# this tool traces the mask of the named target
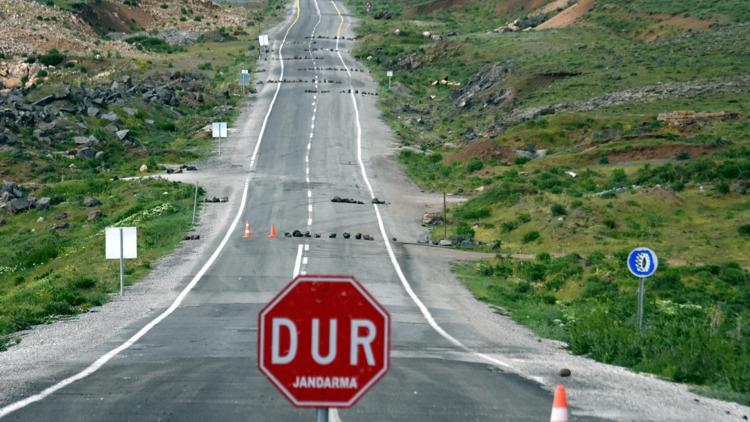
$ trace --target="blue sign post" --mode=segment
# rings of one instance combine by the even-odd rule
[[[658,267],[658,256],[649,248],[642,247],[637,248],[630,252],[627,261],[628,268],[632,274],[639,278],[638,303],[637,321],[638,331],[642,330],[643,317],[644,311],[645,279],[655,273]]]

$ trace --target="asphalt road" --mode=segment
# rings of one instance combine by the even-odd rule
[[[237,123],[258,140],[268,107],[272,104],[257,154],[247,151],[234,158],[249,179],[247,198],[237,224],[217,258],[175,311],[92,374],[10,414],[7,420],[54,421],[248,421],[313,420],[313,410],[293,408],[256,369],[257,313],[290,279],[296,270],[312,274],[355,274],[392,315],[392,355],[390,372],[353,409],[340,411],[334,417],[344,421],[407,420],[411,421],[542,420],[549,418],[552,395],[538,383],[521,377],[473,352],[505,351],[500,333],[494,338],[478,333],[471,315],[453,306],[450,297],[440,297],[430,286],[444,275],[435,272],[429,260],[413,257],[403,245],[390,243],[416,296],[425,302],[437,324],[468,348],[458,347],[433,328],[405,289],[389,256],[371,199],[372,194],[392,202],[379,208],[388,237],[401,236],[413,222],[413,205],[398,184],[404,181],[391,173],[394,164],[380,154],[387,146],[378,143],[384,124],[373,115],[356,115],[353,97],[361,110],[374,110],[375,96],[340,92],[344,90],[376,91],[370,77],[347,53],[338,55],[336,34],[352,37],[349,17],[340,15],[329,0],[301,0],[299,19],[294,19],[294,3],[288,20],[271,33],[273,50],[267,63],[269,81],[278,80],[281,67],[278,50],[288,28],[288,34],[282,50],[285,83],[264,83],[251,121]],[[282,234],[296,229],[321,234],[321,238],[285,238]],[[342,232],[372,234],[376,240],[368,241],[342,238]],[[334,195],[361,199],[365,205],[331,203]],[[150,322],[150,317],[131,326],[123,340]],[[254,238],[241,237],[245,219],[251,223]],[[265,237],[272,223],[281,234],[280,240]],[[339,40],[338,48],[346,52],[354,43],[349,39]],[[73,362],[65,375],[72,375],[84,368]],[[359,165],[359,140],[367,181]],[[54,384],[52,380],[33,386],[40,390]],[[328,233],[338,233],[337,239],[328,239]]]

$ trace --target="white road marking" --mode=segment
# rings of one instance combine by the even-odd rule
[[[312,213],[313,209],[312,205],[308,205],[308,212],[311,213]]]
[[[302,259],[302,263],[303,265],[307,265],[308,263],[308,257],[303,257]]]
[[[309,252],[310,246],[309,244],[305,244],[304,246],[304,250],[307,252],[308,250]]]
[[[293,274],[292,276],[293,278],[300,274],[301,260],[302,262],[303,244],[299,244],[294,266]]]
[[[307,225],[310,226],[312,225],[312,218],[308,218]]]
[[[308,190],[308,198],[311,198],[312,196],[312,191],[310,190]]]
[[[511,365],[480,352],[476,352],[445,331],[435,320],[429,309],[414,292],[399,263],[393,251],[379,208],[377,204],[373,205],[381,235],[385,244],[387,252],[391,262],[402,285],[411,299],[417,306],[425,319],[434,330],[451,343],[460,348],[477,356],[494,365],[512,369]],[[356,98],[352,90],[350,94],[355,113],[355,120],[357,131],[357,160],[361,170],[362,176],[373,200],[375,197],[374,191],[368,178],[365,166],[362,157],[362,132],[358,106]],[[344,19],[334,0],[330,0],[339,15],[341,21],[336,42],[336,51],[339,58],[346,71],[347,75],[351,78],[351,73],[343,58],[339,49],[339,36],[344,23]]]
[[[111,350],[99,358],[86,368],[76,374],[62,380],[38,393],[0,408],[0,419],[31,404],[42,400],[71,384],[87,377],[97,371],[114,357],[130,347],[178,308],[187,295],[201,279],[216,260],[225,246],[229,239],[236,229],[245,209],[250,179],[248,178],[245,182],[243,193],[238,212],[221,242],[206,262],[170,305],[168,309],[147,324],[117,348]],[[266,113],[250,163],[253,170],[267,123],[280,89],[279,83]],[[287,29],[279,49],[281,67],[279,79],[283,79],[284,66],[282,54],[283,47],[292,28],[299,21],[300,11],[299,0],[296,2],[297,16]]]

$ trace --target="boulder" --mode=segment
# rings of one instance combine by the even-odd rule
[[[91,197],[85,197],[83,201],[83,205],[86,207],[91,207],[98,206],[102,204],[98,199]]]
[[[121,141],[125,140],[128,136],[129,134],[129,130],[125,129],[124,129],[116,132],[115,133],[116,137]]]
[[[100,117],[104,120],[114,123],[118,122],[119,118],[116,113],[112,112],[108,112],[110,113],[102,114]]]
[[[51,204],[51,198],[49,197],[44,197],[39,199],[35,202],[34,207],[39,210],[46,210],[50,208]]]
[[[81,148],[76,151],[76,157],[80,159],[88,159],[96,157],[97,151],[92,148],[86,147],[83,148]]]
[[[87,221],[90,222],[99,219],[103,216],[103,213],[99,210],[94,210],[88,214]]]
[[[83,146],[89,146],[93,143],[91,137],[81,136],[76,136],[72,139],[76,145]]]
[[[32,204],[27,199],[23,198],[17,198],[10,200],[7,206],[8,211],[12,214],[16,214],[23,211],[28,210]]]
[[[146,164],[142,164],[139,168],[139,172],[144,173],[149,171],[149,169],[147,165]]]
[[[430,238],[428,234],[424,233],[417,238],[417,243],[420,244],[429,244],[430,242]]]
[[[114,134],[120,130],[116,125],[112,124],[108,124],[105,128],[109,132]]]
[[[93,106],[89,106],[88,108],[87,106],[86,112],[88,116],[98,116],[100,113],[100,109],[97,107]]]
[[[105,153],[104,151],[98,151],[95,155],[94,159],[100,159],[104,157]]]
[[[137,110],[129,107],[124,107],[122,110],[129,116],[134,116],[137,112]],[[114,83],[116,83],[115,81]]]
[[[70,224],[66,222],[64,223],[58,223],[53,225],[52,228],[53,231],[61,230],[62,229],[66,229],[70,228]]]
[[[444,240],[440,240],[438,244],[439,246],[448,247],[452,246],[452,242],[451,241],[447,239],[442,239]]]

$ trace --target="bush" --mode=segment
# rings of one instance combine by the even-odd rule
[[[680,161],[689,160],[690,158],[690,156],[688,152],[684,151],[677,154],[676,153],[675,159]]]
[[[56,49],[50,49],[46,54],[39,56],[39,62],[47,66],[57,66],[65,60],[65,56]]]
[[[481,160],[474,158],[468,162],[466,166],[466,170],[468,173],[472,173],[481,170],[484,166],[483,162]]]
[[[551,206],[550,210],[553,216],[562,216],[567,215],[567,213],[566,209],[562,204],[556,203]]]
[[[48,72],[46,70],[42,69],[43,70],[38,71],[36,76],[42,78],[42,77],[46,77],[48,76]]]
[[[611,230],[615,229],[617,226],[617,222],[611,219],[607,219],[603,221],[604,226]]]
[[[730,193],[730,185],[726,182],[721,182],[717,184],[716,188],[718,192],[722,194],[726,194]]]
[[[743,225],[738,228],[738,232],[740,236],[750,237],[750,224],[746,224],[744,225]]]
[[[475,235],[475,231],[468,224],[464,222],[459,222],[456,227],[456,236],[461,240],[469,240],[473,239]]]
[[[539,240],[541,236],[539,232],[537,231],[530,231],[524,234],[522,239],[523,243],[528,243]]]

